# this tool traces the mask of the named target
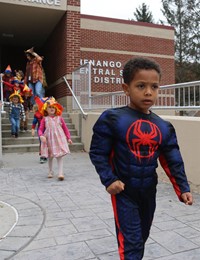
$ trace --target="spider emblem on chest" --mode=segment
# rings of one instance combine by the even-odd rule
[[[147,120],[140,119],[140,120],[135,121],[129,128],[127,132],[126,139],[127,142],[130,150],[138,159],[147,158],[149,159],[152,158],[155,152],[158,148],[162,140],[162,136],[160,130],[157,125]]]

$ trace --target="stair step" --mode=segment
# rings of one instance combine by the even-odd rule
[[[7,124],[3,123],[2,126],[2,131],[6,130],[10,130],[11,128],[11,124],[9,123]],[[72,123],[68,123],[67,126],[69,130],[70,131],[75,128],[73,124]],[[29,129],[31,129],[31,125],[29,123]]]
[[[39,139],[36,135],[36,137],[25,137],[11,138],[13,137],[2,138],[2,144],[5,145],[10,145],[27,144],[39,144]],[[74,144],[75,143],[81,142],[81,140],[80,136],[71,136],[71,140],[72,140]]]
[[[28,137],[32,138],[31,133],[31,131],[29,130],[25,132],[19,132],[19,137]],[[11,130],[3,130],[2,132],[2,136],[3,138],[6,137],[6,138],[11,137]],[[73,136],[77,135],[77,130],[73,129],[69,129],[71,135]]]
[[[38,152],[39,149],[38,144],[29,144],[23,145],[25,144],[20,144],[18,145],[3,145],[2,148],[2,152],[5,153],[19,153],[34,152]],[[84,148],[82,143],[73,143],[73,145],[70,145],[69,148],[71,152],[79,152],[84,149]]]
[[[38,152],[39,150],[39,139],[36,133],[34,138],[31,135],[31,127],[33,119],[33,113],[30,113],[30,116],[28,122],[28,128],[29,130],[25,132],[19,132],[19,136],[20,137],[16,138],[11,137],[11,125],[8,116],[8,114],[3,115],[2,118],[2,152],[5,153],[19,153],[34,152]],[[68,112],[64,112],[62,115],[66,123],[71,135],[71,138],[73,142],[73,144],[69,146],[71,152],[82,151],[84,150],[84,146],[81,142],[81,138],[77,135],[77,131],[72,123],[71,119],[67,113]]]
[[[10,124],[10,122],[9,118],[2,118],[2,125],[6,124]],[[68,124],[71,124],[71,119],[68,117],[64,118],[66,117],[63,117],[65,121],[65,122],[67,125],[68,127]],[[28,122],[28,124],[32,125],[33,118],[29,117]]]

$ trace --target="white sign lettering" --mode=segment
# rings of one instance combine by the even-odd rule
[[[109,61],[105,60],[101,61],[99,60],[95,60],[81,59],[80,61],[80,65],[83,65],[87,63],[90,63],[92,68],[92,74],[95,75],[93,79],[93,82],[96,84],[122,84],[123,82],[122,76],[123,72],[122,68],[121,70],[122,64],[120,61]]]
[[[22,1],[27,3],[40,4],[52,6],[60,6],[61,4],[61,0],[18,0],[19,2],[23,2]]]

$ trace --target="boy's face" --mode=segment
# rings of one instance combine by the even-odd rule
[[[15,104],[19,103],[19,99],[16,95],[16,98],[15,95],[12,99],[12,102]]]
[[[31,55],[27,54],[26,55],[27,58],[30,62],[31,58]]]
[[[6,77],[11,77],[11,72],[7,72],[5,73]]]
[[[134,109],[147,114],[149,113],[149,108],[155,104],[158,95],[158,91],[160,82],[160,76],[156,70],[148,70],[142,69],[137,72],[136,73],[133,79],[130,83],[129,85],[124,83],[123,85],[123,89],[126,95],[130,97],[130,104],[129,106]]]

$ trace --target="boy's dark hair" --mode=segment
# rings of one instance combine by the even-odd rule
[[[133,79],[136,73],[137,72],[142,69],[149,70],[156,70],[161,78],[161,69],[159,65],[153,60],[146,58],[140,57],[136,57],[138,58],[133,58],[128,61],[125,65],[123,71],[123,77],[124,83],[129,84]]]

